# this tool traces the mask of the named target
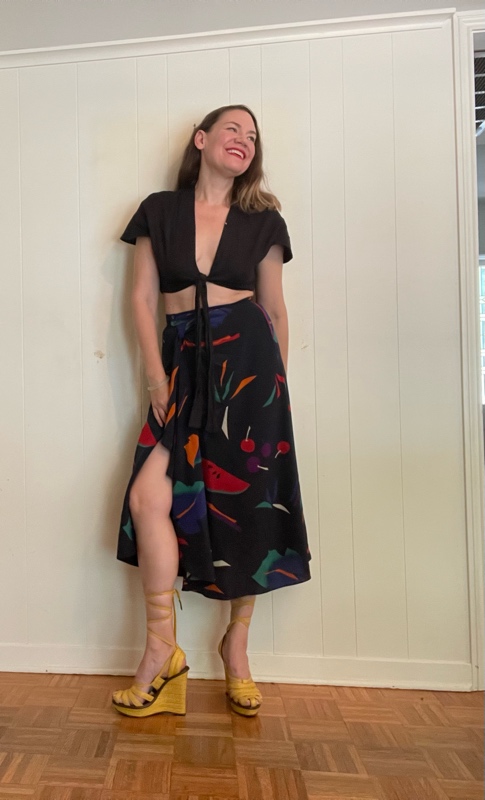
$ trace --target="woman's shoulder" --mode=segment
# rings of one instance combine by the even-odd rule
[[[269,230],[284,224],[284,218],[278,209],[274,208],[266,208],[262,210],[256,210],[244,211],[238,206],[237,206],[240,216],[246,220],[248,225],[257,230]]]
[[[263,210],[252,212],[243,212],[249,227],[247,231],[249,235],[247,240],[252,240],[258,253],[258,263],[265,256],[272,244],[281,244],[283,248],[283,261],[287,262],[293,257],[288,229],[285,219],[277,208],[267,208]]]
[[[143,206],[148,218],[155,222],[160,222],[160,220],[164,220],[168,221],[173,215],[178,213],[184,196],[183,190],[160,190],[149,194],[142,202]]]
[[[149,194],[142,202],[148,207],[169,206],[179,200],[180,192],[176,190],[160,190]]]

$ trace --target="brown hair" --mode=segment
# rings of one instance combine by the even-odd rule
[[[254,114],[247,106],[240,104],[233,104],[220,107],[208,113],[199,125],[195,126],[183,153],[181,165],[178,173],[176,186],[177,190],[193,187],[197,181],[201,159],[201,151],[194,145],[194,137],[198,130],[208,132],[224,112],[236,109],[246,111],[253,119],[256,131],[255,152],[254,158],[246,171],[234,179],[231,197],[231,204],[238,204],[243,211],[261,211],[267,208],[281,210],[281,204],[274,194],[262,188],[266,181],[262,165],[262,146],[258,124]]]

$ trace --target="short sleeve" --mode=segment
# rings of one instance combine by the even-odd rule
[[[270,223],[266,228],[266,234],[264,238],[264,258],[272,245],[277,244],[281,245],[283,249],[283,262],[285,263],[291,260],[293,256],[289,234],[285,220],[277,210],[269,212],[271,214]]]
[[[277,211],[276,223],[273,237],[274,241],[271,244],[280,244],[283,248],[283,262],[285,263],[291,260],[293,256],[289,234],[286,223],[283,217]]]
[[[138,236],[150,236],[148,221],[145,206],[145,200],[143,200],[120,237],[120,240],[134,245]]]

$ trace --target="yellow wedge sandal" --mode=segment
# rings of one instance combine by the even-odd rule
[[[257,714],[262,704],[262,694],[258,689],[252,678],[241,679],[234,676],[229,672],[223,657],[222,652],[224,641],[227,634],[233,624],[238,621],[245,625],[249,628],[251,616],[239,616],[234,613],[237,609],[247,605],[254,605],[255,599],[254,596],[251,602],[244,598],[238,598],[231,601],[231,620],[218,646],[218,651],[224,666],[226,685],[226,693],[233,711],[244,716],[253,716]],[[251,700],[251,705],[244,705],[243,700]]]
[[[112,696],[112,703],[119,713],[134,717],[144,717],[161,713],[169,713],[179,715],[186,715],[186,697],[188,665],[182,666],[185,655],[184,651],[175,643],[166,639],[151,629],[148,623],[166,619],[173,614],[174,618],[174,637],[176,641],[175,593],[177,595],[181,610],[182,606],[178,589],[164,591],[145,594],[147,604],[167,613],[165,617],[153,617],[147,619],[147,629],[148,633],[173,646],[173,651],[149,686],[147,691],[142,690],[141,686],[147,686],[135,681],[129,689],[115,691]],[[150,598],[156,598],[166,594],[172,594],[172,604],[170,608],[165,605],[160,605]]]

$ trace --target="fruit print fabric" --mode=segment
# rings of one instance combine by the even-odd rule
[[[302,503],[293,433],[289,392],[279,346],[271,320],[265,308],[248,297],[240,301],[209,308],[214,364],[214,391],[218,430],[210,433],[202,429],[190,429],[188,422],[195,391],[195,310],[167,315],[167,324],[163,332],[162,358],[165,371],[170,375],[168,412],[164,426],[159,425],[150,407],[136,447],[132,474],[124,498],[119,534],[117,559],[138,566],[135,525],[129,510],[129,492],[139,470],[159,440],[171,452],[167,472],[172,481],[173,501],[170,513],[179,545],[179,575],[183,578],[182,591],[195,591],[207,597],[225,600],[249,594],[259,594],[310,580],[309,562],[311,558]]]

